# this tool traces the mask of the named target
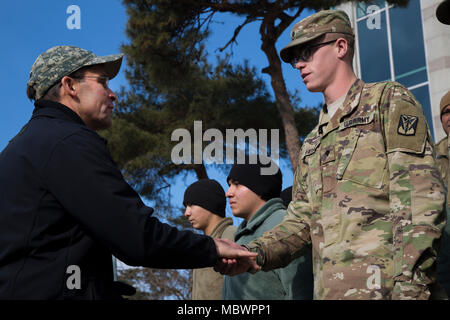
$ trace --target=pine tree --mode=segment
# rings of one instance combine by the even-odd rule
[[[175,165],[171,158],[171,152],[176,142],[171,141],[171,134],[178,128],[188,129],[193,137],[193,121],[201,121],[203,131],[214,127],[224,135],[227,128],[239,128],[246,130],[251,128],[280,129],[280,156],[289,156],[293,170],[296,165],[302,139],[313,127],[317,121],[319,106],[300,109],[292,107],[301,99],[287,92],[281,69],[281,62],[275,45],[279,37],[300,15],[305,8],[319,9],[338,4],[343,1],[307,0],[279,1],[152,0],[123,0],[129,17],[126,30],[129,42],[121,47],[127,60],[126,76],[129,86],[121,90],[117,107],[114,113],[112,128],[102,133],[108,140],[111,153],[127,180],[140,195],[151,202],[157,215],[172,224],[186,229],[188,223],[179,213],[179,209],[171,203],[171,186],[176,179],[193,172],[198,179],[209,177],[204,163]],[[270,75],[272,88],[276,94],[274,101],[256,69],[245,62],[239,65],[231,65],[227,55],[218,56],[215,66],[208,63],[207,58],[211,53],[206,50],[205,41],[210,35],[210,24],[215,14],[224,12],[232,13],[245,18],[244,22],[236,27],[233,37],[220,49],[223,50],[235,41],[240,31],[249,23],[260,23],[261,49],[267,56],[268,66],[260,71]],[[125,279],[133,274],[134,279],[127,279],[142,289],[136,298],[164,299],[170,298],[185,299],[189,297],[190,272],[179,270],[134,269],[122,271],[119,278]],[[222,165],[218,169],[228,170],[230,166]]]

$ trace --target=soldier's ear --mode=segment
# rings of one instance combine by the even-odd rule
[[[340,38],[336,41],[337,55],[339,59],[343,59],[346,55],[348,51],[348,45],[347,40],[343,38]]]

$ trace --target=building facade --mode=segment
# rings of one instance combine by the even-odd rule
[[[441,0],[410,0],[406,7],[393,6],[383,0],[374,0],[370,2],[349,2],[335,8],[346,11],[350,18],[356,35],[355,48],[354,68],[357,76],[366,82],[372,82],[388,80],[396,81],[404,85],[412,92],[422,105],[433,136],[436,142],[445,136],[440,120],[440,114],[439,105],[441,97],[450,89],[450,26],[441,24],[435,16],[436,9]]]

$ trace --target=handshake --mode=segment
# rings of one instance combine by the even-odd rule
[[[258,271],[262,268],[256,263],[257,253],[251,252],[246,248],[235,243],[230,240],[226,239],[222,239],[214,238],[216,246],[217,252],[219,258],[214,268],[215,271],[220,273],[224,275],[234,276],[248,271],[254,272]]]

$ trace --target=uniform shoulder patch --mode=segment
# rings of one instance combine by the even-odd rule
[[[400,117],[397,129],[397,133],[401,135],[408,136],[412,136],[416,134],[417,127],[419,120],[420,119],[416,116],[409,115],[405,115],[401,114]]]
[[[395,87],[389,97],[389,100],[384,102],[388,104],[389,120],[387,124],[386,137],[386,147],[387,152],[399,151],[402,152],[409,152],[419,154],[423,153],[428,135],[428,124],[424,113],[419,103],[414,101],[407,89],[400,87]]]

